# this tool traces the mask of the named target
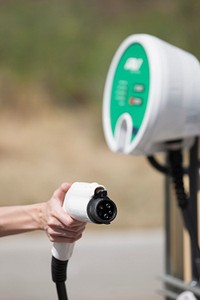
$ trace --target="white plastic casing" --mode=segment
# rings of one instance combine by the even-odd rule
[[[52,250],[52,255],[57,259],[62,261],[66,261],[69,260],[72,255],[75,243],[53,243]]]
[[[146,155],[165,150],[165,142],[178,139],[185,139],[185,146],[191,146],[194,136],[200,135],[200,65],[198,60],[192,55],[155,37],[145,34],[137,34],[128,37],[119,47],[113,59],[107,76],[104,93],[103,106],[103,124],[106,141],[111,150],[115,152],[122,152],[127,154]],[[118,123],[114,135],[111,129],[110,101],[113,81],[117,66],[122,55],[127,48],[133,43],[137,43],[141,44],[145,51],[148,58],[150,77],[148,101],[143,121],[135,138],[131,142],[131,134],[133,125],[128,111],[119,118],[121,118]]]
[[[83,222],[87,222],[91,223],[92,222],[88,216],[87,211],[88,202],[89,202],[95,193],[96,190],[99,189],[104,190],[105,188],[97,183],[89,183],[77,182],[73,184],[72,185],[66,195],[65,200],[63,206],[64,210],[67,211],[70,216],[78,220]]]
[[[106,189],[101,185],[97,183],[92,183],[74,182],[66,194],[63,204],[63,209],[72,217],[77,220],[84,222],[91,222],[91,221],[88,216],[87,211],[87,207],[88,203],[91,199],[95,193],[96,189]],[[52,249],[52,254],[56,259],[64,261],[68,260],[71,257],[75,243],[54,243]]]

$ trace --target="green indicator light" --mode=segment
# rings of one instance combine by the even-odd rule
[[[142,45],[138,43],[134,43],[128,47],[121,56],[116,69],[113,80],[111,92],[110,111],[111,127],[113,135],[115,134],[115,130],[117,122],[120,116],[125,113],[129,114],[132,120],[133,128],[132,133],[132,137],[131,141],[134,139],[138,132],[142,123],[145,113],[148,100],[149,88],[149,65],[147,56],[145,51]]]

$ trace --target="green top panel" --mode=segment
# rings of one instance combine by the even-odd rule
[[[120,116],[125,113],[129,113],[133,122],[132,137],[131,142],[134,139],[142,123],[145,113],[148,99],[149,89],[149,82],[150,80],[148,59],[145,51],[141,44],[137,43],[132,43],[124,52],[121,57],[119,61],[114,75],[112,87],[111,92],[110,113],[111,125],[113,136],[115,132],[116,124]]]

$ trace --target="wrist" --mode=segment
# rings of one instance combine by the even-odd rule
[[[36,206],[36,212],[37,218],[36,220],[38,228],[36,229],[41,230],[45,230],[46,228],[46,222],[47,224],[46,217],[46,205],[48,205],[44,202],[45,203],[40,203],[36,204],[37,208]]]

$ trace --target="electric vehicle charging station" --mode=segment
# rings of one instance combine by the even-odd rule
[[[144,34],[136,34],[125,39],[119,47],[114,56],[109,69],[105,85],[103,100],[103,125],[105,138],[109,147],[112,151],[127,154],[147,156],[150,163],[165,175],[166,181],[166,208],[165,212],[166,248],[165,258],[166,262],[166,269],[162,279],[165,285],[161,292],[167,299],[184,299],[184,291],[190,291],[192,296],[187,296],[189,300],[195,297],[200,298],[200,253],[198,240],[197,197],[199,186],[198,138],[200,134],[200,64],[196,57],[187,52],[150,35]],[[189,233],[191,248],[191,275],[190,282],[184,282],[183,269],[183,257],[177,266],[177,260],[173,258],[174,253],[172,249],[177,248],[182,253],[175,253],[180,257],[184,250],[182,245],[177,243],[176,237],[183,235],[183,222],[185,230]],[[153,155],[158,152],[164,152],[166,159],[166,165],[161,165]],[[189,180],[189,197],[185,190],[184,182],[185,174]],[[183,166],[183,152],[189,156],[189,163],[188,167]],[[172,183],[176,192],[176,197],[170,195]],[[172,210],[180,211],[182,216],[181,222],[177,212],[175,218]],[[177,202],[175,207],[172,200]],[[177,235],[173,233],[178,230]]]

